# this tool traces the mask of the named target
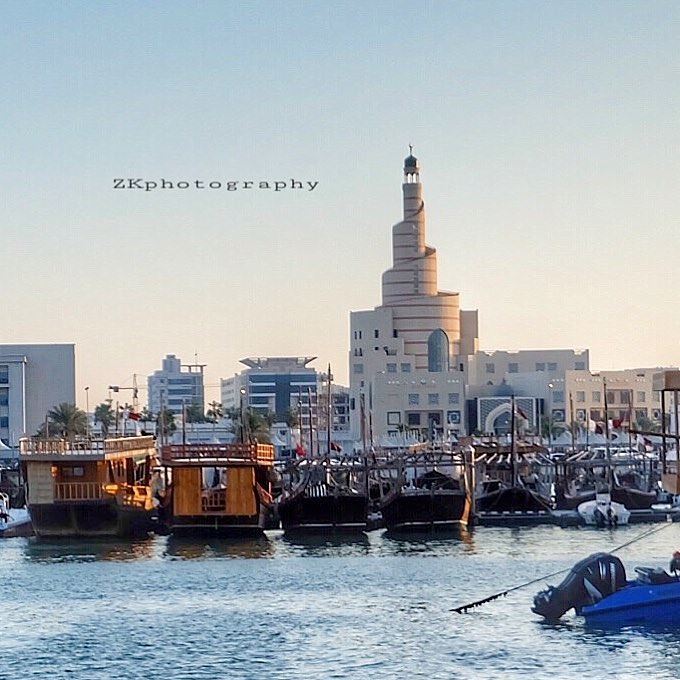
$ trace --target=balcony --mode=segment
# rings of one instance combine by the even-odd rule
[[[64,483],[54,483],[54,497],[56,501],[69,502],[98,501],[102,499],[103,493],[102,486],[97,482],[68,482]]]

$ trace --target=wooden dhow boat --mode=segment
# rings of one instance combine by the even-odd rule
[[[278,501],[278,512],[283,530],[288,533],[321,534],[336,534],[363,533],[367,528],[368,497],[365,466],[361,461],[346,458],[336,459],[327,456],[319,459],[297,461],[284,473],[288,483]]]
[[[382,498],[380,506],[384,525],[388,531],[393,533],[450,531],[456,528],[468,525],[472,519],[472,491],[475,485],[467,475],[472,469],[466,468],[462,455],[454,451],[434,448],[395,456],[381,466],[393,466],[397,471],[396,480],[391,491]]]
[[[491,443],[475,445],[476,452],[477,482],[476,511],[483,513],[544,513],[551,510],[550,486],[553,472],[553,464],[543,446],[522,442],[513,442],[509,445]]]
[[[36,535],[42,537],[67,537],[128,536],[147,533],[155,527],[153,505],[149,487],[152,466],[156,456],[154,437],[149,436],[99,439],[24,438],[20,443],[20,459],[27,488],[27,506]]]
[[[228,444],[174,444],[161,446],[161,465],[163,469],[163,480],[155,485],[154,494],[160,502],[161,518],[168,532],[174,535],[193,536],[233,536],[261,534],[268,525],[268,519],[273,507],[271,488],[274,459],[274,447],[270,444],[253,442]]]

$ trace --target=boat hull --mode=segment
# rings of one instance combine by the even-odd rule
[[[583,607],[579,612],[589,625],[614,626],[634,626],[643,625],[647,626],[672,625],[680,625],[680,581],[672,583],[656,585],[640,584],[636,583],[620,590],[605,598],[596,604]]]
[[[228,538],[233,537],[263,536],[265,525],[263,516],[259,514],[251,517],[218,515],[211,516],[207,515],[185,515],[171,519],[168,526],[168,531],[173,535],[187,537],[195,536],[220,537]]]
[[[595,500],[585,502],[578,506],[578,514],[587,526],[620,526],[628,524],[630,517],[630,512],[622,504],[611,501],[603,501],[599,497]]]
[[[33,528],[27,509],[14,509],[10,511],[10,518],[7,522],[0,520],[0,539],[5,538],[25,537],[34,535]]]
[[[152,512],[145,510],[120,506],[114,502],[108,503],[30,504],[29,511],[35,534],[40,537],[102,537],[106,536],[125,537],[146,534],[155,528]]]
[[[551,510],[550,501],[527,488],[519,487],[504,487],[495,491],[479,496],[476,502],[476,509],[480,512],[538,512]]]
[[[304,533],[309,534],[360,533],[365,531],[367,527],[367,497],[362,494],[353,495],[343,494],[312,497],[302,494],[288,498],[284,498],[279,502],[278,511],[283,531],[290,533]]]
[[[414,493],[398,492],[386,498],[381,507],[384,525],[388,531],[399,532],[447,531],[457,527],[467,525],[470,513],[470,505],[465,493],[461,491],[439,490],[435,491],[424,490]]]

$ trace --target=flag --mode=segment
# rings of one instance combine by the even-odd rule
[[[140,414],[133,411],[129,411],[128,414],[128,418],[135,421],[139,421],[141,419],[141,415]]]
[[[525,412],[518,406],[516,406],[516,410],[517,414],[525,420],[528,421],[529,419]]]
[[[295,447],[295,452],[298,457],[302,457],[306,456],[306,452],[304,448],[301,444],[297,444],[296,449]]]
[[[330,449],[333,451],[340,452],[342,451],[342,447],[338,444],[335,442],[331,441],[330,445]]]

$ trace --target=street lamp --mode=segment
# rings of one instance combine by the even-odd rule
[[[550,391],[549,408],[548,420],[549,436],[549,449],[552,445],[553,437],[553,427],[552,423],[553,413],[553,392],[554,384],[551,382],[547,384]]]
[[[90,427],[89,404],[89,386],[84,387],[86,398],[86,435],[89,441],[90,435]]]
[[[246,392],[245,387],[240,387],[240,404],[241,434],[241,443],[244,444],[245,442],[245,424],[244,403],[244,399]]]

